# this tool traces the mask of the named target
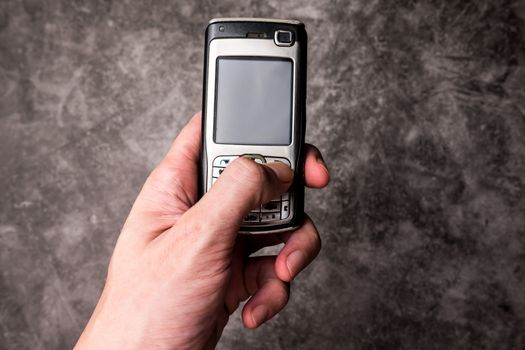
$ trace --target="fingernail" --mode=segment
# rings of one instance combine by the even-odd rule
[[[280,163],[274,162],[276,163],[271,163],[271,168],[274,172],[279,180],[284,183],[288,183],[292,181],[293,179],[294,174],[290,167],[282,163]]]
[[[306,260],[306,257],[302,251],[298,250],[297,250],[288,255],[286,262],[291,278],[294,278],[295,276],[301,269],[303,267]]]
[[[255,325],[258,326],[264,322],[267,319],[268,315],[268,310],[266,306],[264,305],[258,305],[253,309],[251,313],[252,319]]]

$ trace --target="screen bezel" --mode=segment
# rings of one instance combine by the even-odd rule
[[[223,56],[217,56],[215,60],[215,74],[214,105],[213,140],[215,144],[222,145],[272,146],[290,146],[293,142],[293,128],[294,106],[294,90],[295,86],[294,73],[294,61],[289,57],[258,56],[221,55]],[[291,63],[290,78],[291,85],[289,90],[290,98],[289,132],[287,143],[258,143],[226,142],[218,142],[216,138],[217,128],[217,115],[219,74],[219,60],[224,60],[269,61],[283,61]]]

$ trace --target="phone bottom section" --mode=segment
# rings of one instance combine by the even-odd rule
[[[262,234],[275,234],[287,232],[296,230],[301,226],[299,225],[292,225],[294,226],[282,227],[273,229],[270,227],[265,228],[259,227],[257,228],[260,229],[256,231],[250,230],[251,229],[242,226],[238,233],[241,234],[245,235]]]
[[[304,215],[296,216],[295,215],[289,217],[285,222],[279,221],[261,222],[263,221],[255,222],[251,223],[243,221],[240,227],[239,232],[241,234],[276,234],[296,230],[302,225],[304,219]]]

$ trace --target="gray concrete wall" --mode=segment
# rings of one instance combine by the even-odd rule
[[[318,0],[283,2],[279,1],[73,1],[1,0],[0,11],[0,349],[66,349],[72,346],[85,324],[101,291],[107,264],[119,230],[144,180],[188,118],[201,107],[203,34],[208,19],[220,16],[294,17],[304,21],[310,33],[307,140],[320,146],[334,178],[328,190],[307,192],[307,210],[317,223],[325,244],[318,260],[295,281],[287,310],[255,332],[244,329],[236,312],[225,331],[219,349],[431,349],[460,348],[523,349],[525,345],[525,3],[521,1],[336,1]]]

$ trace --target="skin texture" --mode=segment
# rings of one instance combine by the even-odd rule
[[[243,308],[242,319],[247,328],[256,328],[279,312],[288,302],[290,281],[315,258],[321,247],[320,236],[308,216],[299,230],[283,234],[247,237],[237,235],[242,218],[253,208],[287,191],[293,179],[293,172],[284,164],[259,165],[249,159],[239,158],[227,168],[213,187],[202,199],[198,200],[197,185],[201,116],[198,112],[179,135],[166,156],[148,178],[135,202],[120,234],[109,266],[106,285],[94,312],[75,349],[179,349],[214,348],[230,316],[244,300],[250,298]],[[329,173],[318,150],[314,146],[306,145],[305,174],[306,186],[321,189],[329,183]],[[263,247],[285,242],[278,256],[249,257],[252,253]]]

